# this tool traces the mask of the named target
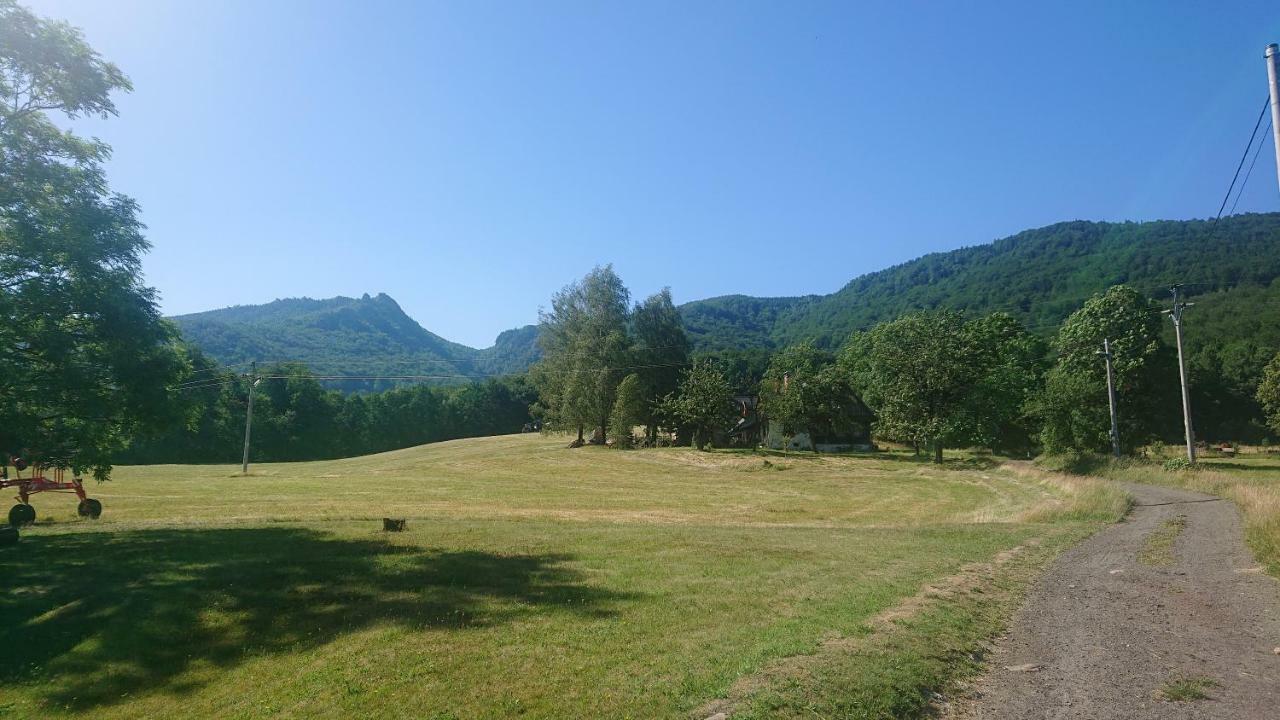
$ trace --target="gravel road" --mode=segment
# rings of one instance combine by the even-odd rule
[[[1243,543],[1242,522],[1237,508],[1228,501],[1184,491],[1144,485],[1126,485],[1138,505],[1127,520],[1101,532],[1062,555],[1034,587],[1011,626],[988,659],[988,673],[945,709],[944,716],[968,719],[1088,718],[1097,719],[1185,718],[1280,719],[1280,582],[1264,574]],[[1186,518],[1164,566],[1138,560],[1153,533],[1169,535],[1178,515]],[[1209,680],[1202,686],[1208,698],[1175,702],[1165,698],[1164,688],[1177,679]]]

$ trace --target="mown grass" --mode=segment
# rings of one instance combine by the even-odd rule
[[[569,717],[681,717],[731,695],[748,717],[843,701],[856,686],[869,707],[909,710],[972,663],[969,654],[999,628],[1024,579],[1063,546],[1116,516],[1124,497],[1102,484],[958,458],[943,470],[905,456],[768,456],[734,452],[567,450],[560,438],[516,436],[444,443],[360,459],[258,466],[244,479],[230,465],[118,468],[115,480],[91,490],[105,502],[102,521],[76,520],[70,498],[36,496],[42,519],[15,548],[0,549],[5,582],[0,594],[0,717]],[[1018,547],[1025,549],[955,592],[928,593]],[[800,684],[769,671],[796,658],[813,658]],[[406,533],[381,533],[382,516],[409,517]],[[849,652],[832,652],[831,638],[845,638]]]
[[[1232,457],[1201,457],[1196,468],[1187,470],[1166,470],[1161,463],[1161,458],[1116,460],[1095,457],[1046,459],[1046,467],[1123,481],[1165,485],[1223,497],[1233,501],[1241,510],[1244,516],[1246,540],[1258,561],[1262,563],[1270,574],[1280,577],[1280,454],[1247,453]]]

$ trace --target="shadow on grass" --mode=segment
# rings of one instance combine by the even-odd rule
[[[156,692],[184,693],[197,688],[190,676],[180,677],[191,667],[231,668],[249,656],[307,650],[376,624],[396,624],[425,631],[493,626],[527,615],[561,612],[591,617],[611,617],[615,605],[632,597],[589,586],[566,555],[500,555],[481,552],[447,552],[380,541],[343,539],[303,528],[253,528],[245,529],[165,530],[26,537],[20,546],[0,550],[4,586],[0,596],[0,683],[34,683],[49,701],[80,711],[121,701],[126,695]]]
[[[1260,472],[1280,474],[1280,461],[1272,462],[1260,462],[1251,459],[1245,462],[1219,462],[1211,460],[1202,460],[1198,463],[1203,467],[1230,473],[1239,472],[1251,473]]]
[[[945,457],[941,464],[935,463],[932,454],[922,453],[918,455],[907,452],[885,452],[876,455],[874,459],[933,468],[944,470],[990,470],[1002,464],[1003,458],[990,455],[980,455],[957,457]]]

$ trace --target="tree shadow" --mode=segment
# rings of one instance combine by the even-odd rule
[[[918,455],[907,452],[885,452],[875,455],[875,459],[943,470],[971,471],[980,470],[991,470],[1000,466],[1004,461],[1001,457],[987,454],[959,457],[945,457],[941,464],[934,462],[932,454],[923,452]]]
[[[1247,462],[1217,462],[1210,460],[1201,460],[1199,464],[1206,468],[1228,472],[1260,472],[1280,474],[1280,460],[1273,462],[1262,462],[1251,459]]]
[[[0,550],[4,586],[0,599],[0,683],[36,683],[50,701],[77,711],[112,704],[127,696],[159,691],[182,693],[197,689],[183,672],[194,665],[230,668],[250,655],[303,651],[376,624],[392,623],[425,631],[493,626],[525,616],[555,612],[594,617],[612,617],[617,605],[636,596],[590,586],[566,554],[503,555],[474,551],[446,551],[373,540],[341,539],[303,527],[191,530],[159,530],[24,537],[20,545]]]

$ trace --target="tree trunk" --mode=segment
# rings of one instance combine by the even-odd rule
[[[943,463],[943,446],[941,442],[935,441],[934,446],[934,462],[938,464]]]
[[[577,439],[579,443],[584,442],[584,429],[583,425],[579,424],[578,426]]]
[[[607,444],[607,428],[610,420],[607,415],[602,418],[600,428],[600,439],[601,445]]]

